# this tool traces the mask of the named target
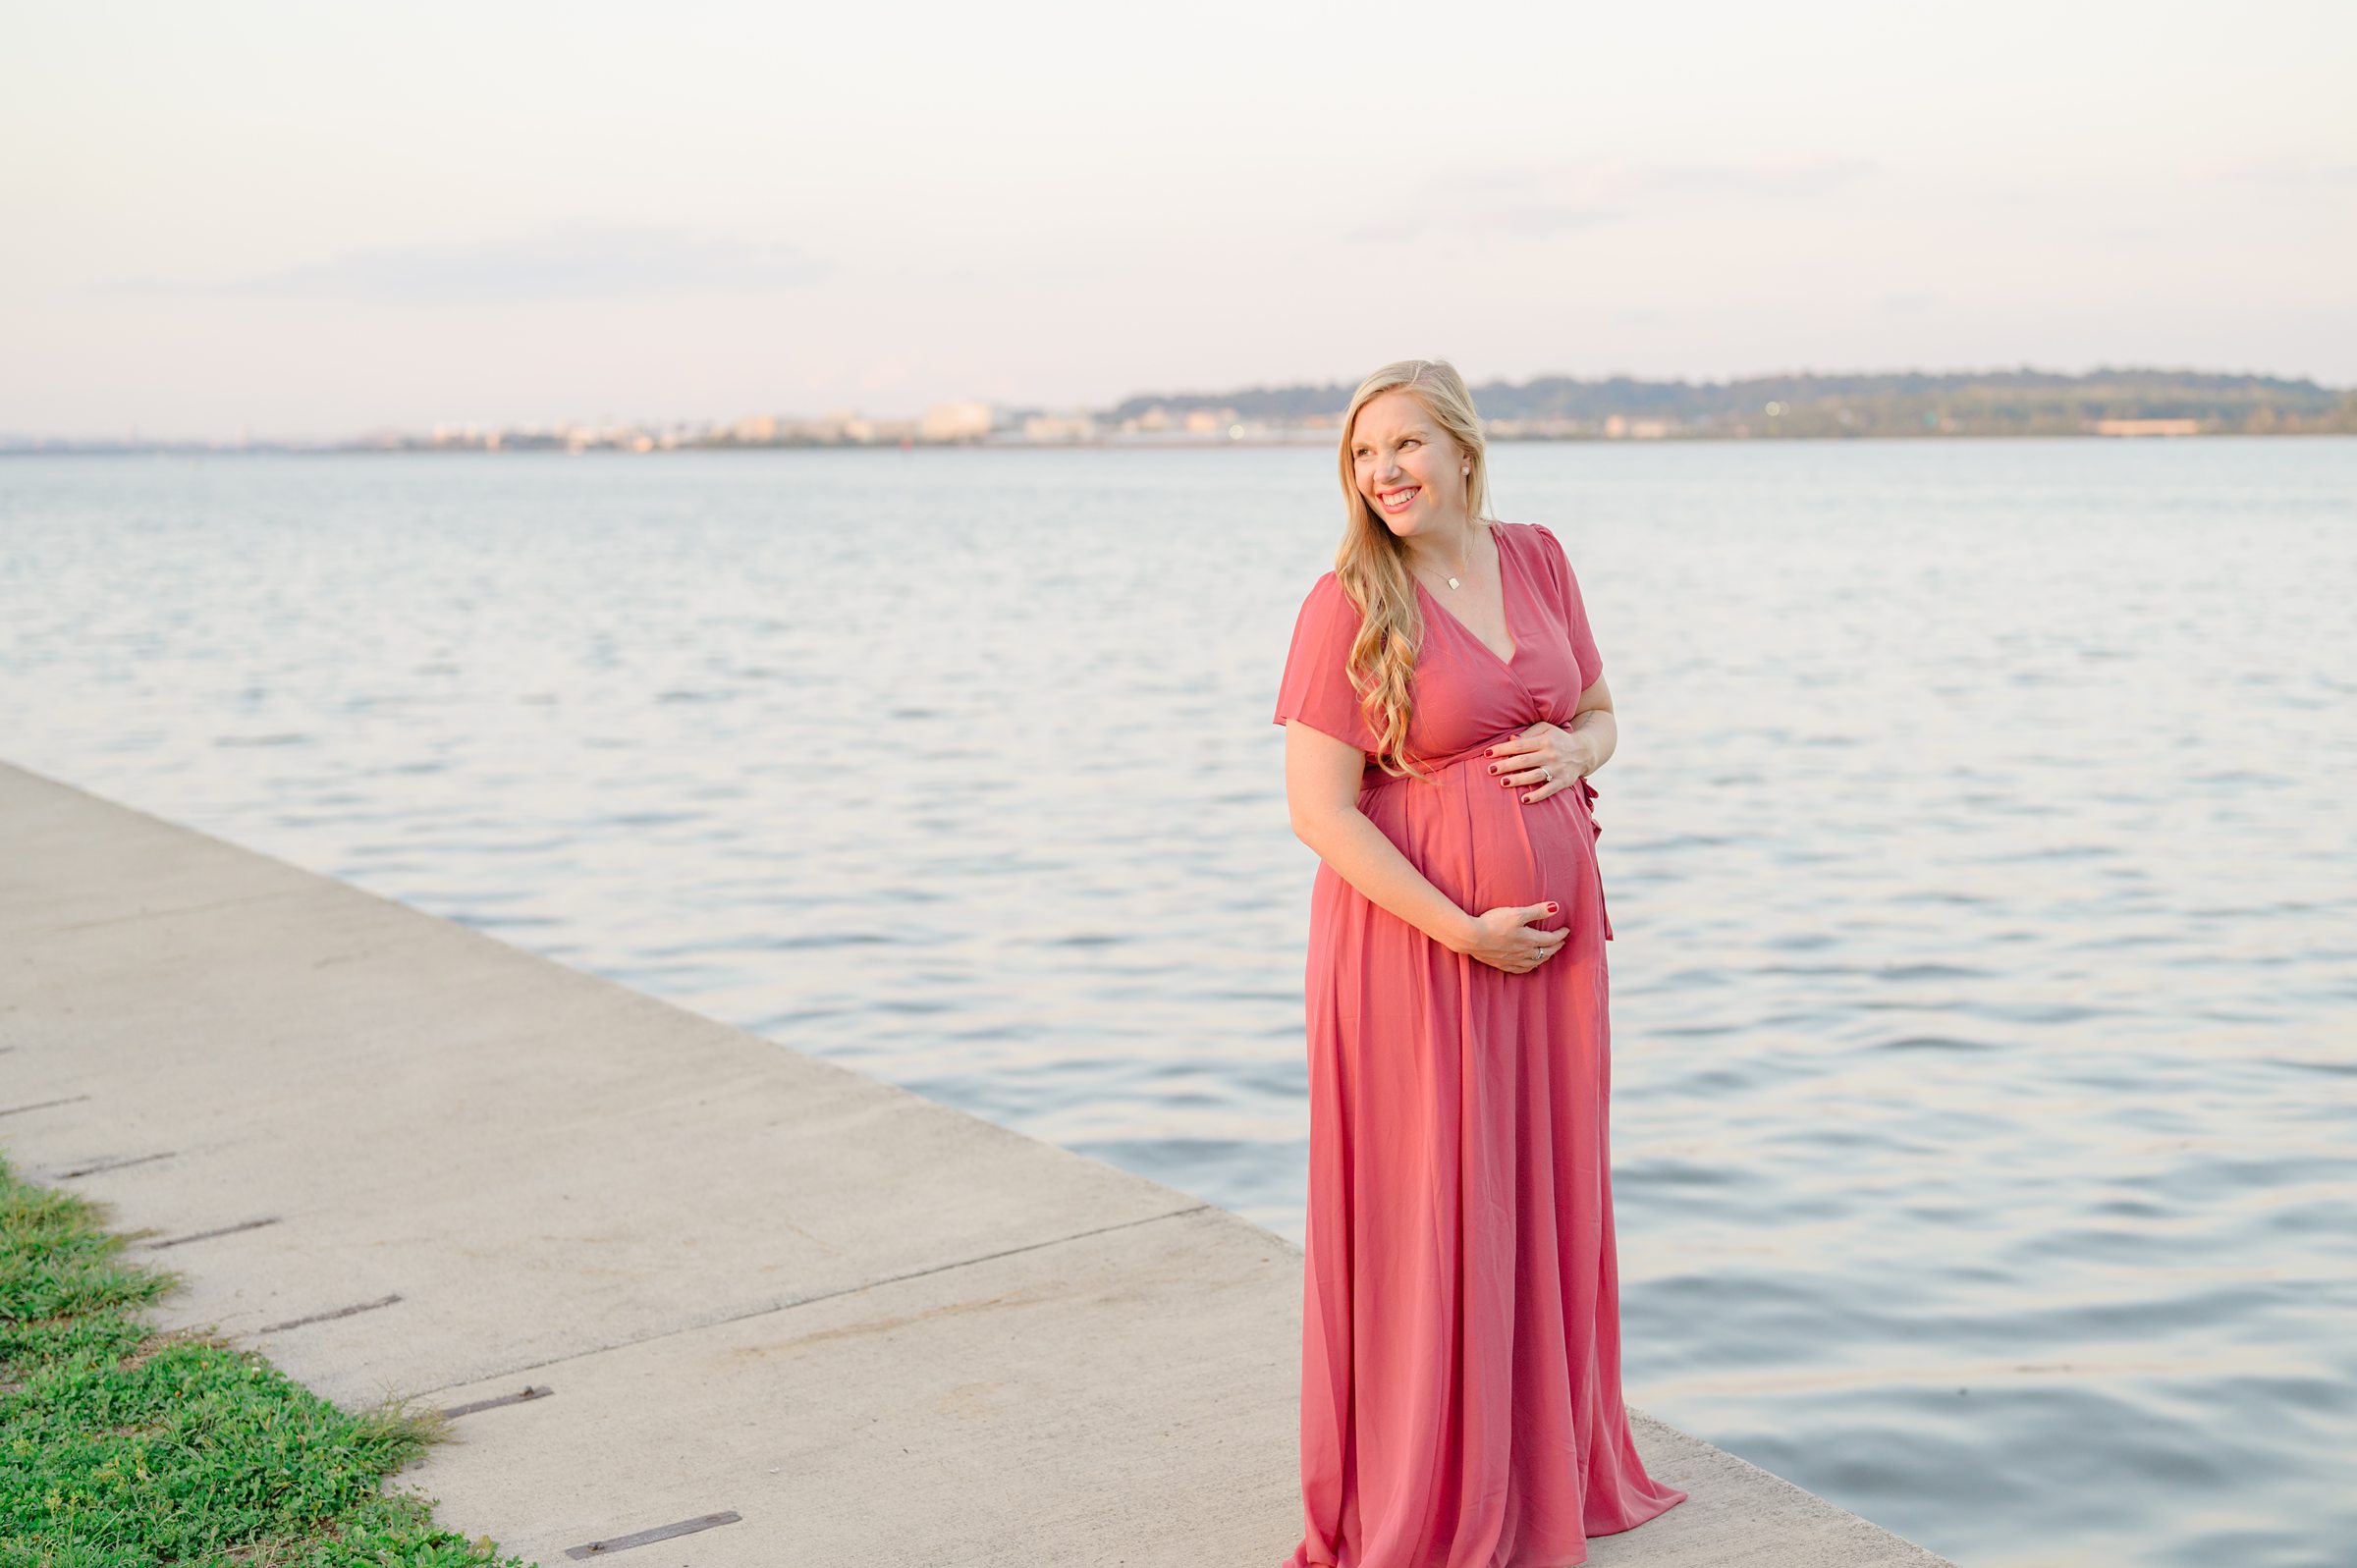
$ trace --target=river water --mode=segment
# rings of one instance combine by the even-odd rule
[[[1614,926],[1614,1155],[1630,1401],[1971,1567],[2357,1563],[2357,440],[1500,445],[1496,514],[1553,526],[1578,568],[1619,715],[1620,751],[1594,779]],[[1212,1200],[1299,1241],[1306,1153],[1300,984],[1313,858],[1287,831],[1273,695],[1296,606],[1330,559],[1343,505],[1328,451],[732,452],[657,456],[0,459],[0,757],[422,908]]]

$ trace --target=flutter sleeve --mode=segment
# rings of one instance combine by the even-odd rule
[[[1372,756],[1381,743],[1368,727],[1348,676],[1348,657],[1364,618],[1331,570],[1314,584],[1298,612],[1273,720],[1282,726],[1294,718]]]
[[[1533,523],[1532,527],[1543,537],[1562,612],[1578,668],[1580,687],[1583,691],[1600,677],[1603,672],[1602,660],[1589,620],[1576,576],[1561,542],[1546,525]]]

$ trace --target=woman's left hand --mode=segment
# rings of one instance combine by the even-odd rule
[[[1525,806],[1570,786],[1592,767],[1585,742],[1570,731],[1542,721],[1517,735],[1490,747],[1489,771],[1506,786],[1533,786],[1521,798]]]

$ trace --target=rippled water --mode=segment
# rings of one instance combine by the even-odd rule
[[[1578,566],[1620,715],[1620,752],[1595,779],[1616,928],[1614,1147],[1632,1400],[1968,1565],[2346,1564],[2357,1560],[2357,857],[2348,797],[2357,749],[2357,441],[1506,446],[1497,450],[1501,515],[1555,526]],[[0,460],[0,757],[368,888],[1176,1185],[1299,1239],[1306,1159],[1299,981],[1313,861],[1286,829],[1273,694],[1295,606],[1330,557],[1340,503],[1324,451],[829,452],[657,457]]]

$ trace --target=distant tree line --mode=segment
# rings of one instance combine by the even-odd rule
[[[1838,437],[1895,435],[2080,435],[2110,421],[2194,421],[2202,434],[2357,433],[2357,389],[2332,389],[2309,380],[2211,372],[2109,367],[2074,376],[2025,368],[1993,372],[1781,375],[1717,382],[1658,381],[1619,376],[1591,380],[1550,375],[1518,385],[1497,380],[1472,388],[1485,420],[1510,434],[1624,434],[1640,424],[1648,434]],[[1237,417],[1294,423],[1339,415],[1347,406],[1352,386],[1337,383],[1203,394],[1140,395],[1100,416],[1115,424],[1159,406],[1176,414],[1199,408],[1233,409]]]

